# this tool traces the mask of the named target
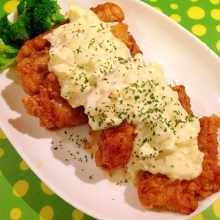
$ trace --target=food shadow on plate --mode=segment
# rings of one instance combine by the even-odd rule
[[[150,210],[148,210],[140,204],[140,202],[138,196],[136,187],[135,187],[131,185],[127,184],[124,191],[124,195],[125,203],[126,203],[133,208],[142,212],[147,212]]]
[[[98,148],[96,143],[100,132],[96,132],[92,131],[88,125],[76,126],[78,127],[66,128],[60,129],[52,132],[52,138],[51,149],[55,158],[59,160],[66,165],[71,165],[75,168],[75,172],[76,176],[80,178],[82,181],[93,184],[97,183],[101,181],[107,181],[119,187],[122,186],[127,185],[124,175],[124,170],[119,169],[115,171],[108,171],[101,169],[96,166],[95,159],[95,155]]]
[[[66,166],[72,166],[73,171],[78,178],[87,184],[97,184],[102,181],[105,181],[107,185],[117,193],[120,191],[124,197],[124,201],[133,208],[142,212],[147,212],[146,208],[142,207],[139,201],[136,188],[128,183],[125,179],[125,172],[123,169],[119,169],[110,171],[103,170],[97,167],[95,161],[95,154],[97,150],[97,146],[96,145],[99,134],[94,138],[94,133],[92,135],[89,125],[84,125],[76,127],[59,129],[53,132],[52,131],[52,135],[51,150],[55,158]],[[92,140],[93,138],[96,140]]]
[[[141,206],[137,197],[136,188],[125,182],[124,171],[120,170],[108,172],[97,167],[95,163],[95,154],[97,150],[96,146],[91,147],[89,143],[91,140],[90,129],[88,125],[85,125],[72,128],[65,128],[52,131],[48,131],[44,128],[40,127],[38,119],[27,114],[25,109],[22,103],[22,99],[25,95],[20,85],[19,78],[14,72],[14,69],[3,73],[11,82],[2,90],[1,95],[9,109],[15,117],[9,118],[9,123],[18,131],[24,134],[26,134],[32,137],[41,139],[46,137],[52,139],[51,146],[51,150],[55,158],[57,159],[66,166],[72,166],[76,176],[87,184],[95,184],[102,181],[106,181],[117,190],[121,188],[123,193],[125,202],[134,208],[144,212],[147,210]]]
[[[94,149],[89,149],[88,144],[90,141],[89,126],[85,125],[80,126],[69,128],[64,128],[56,130],[50,133],[52,134],[51,150],[55,158],[60,161],[67,166],[73,166],[73,170],[75,170],[75,175],[79,178],[84,182],[91,184],[95,184],[103,179],[102,173],[97,171],[98,169],[95,164],[94,155]]]
[[[10,114],[10,119],[8,120],[9,124],[19,132],[35,138],[49,138],[50,136],[50,132],[45,130],[44,128],[40,127],[38,119],[27,114],[22,102],[22,99],[25,95],[21,86],[20,87],[20,82],[19,78],[15,73],[14,67],[10,69],[1,73],[5,75],[9,81],[11,79],[11,83],[6,86],[1,92],[1,95],[9,109],[8,109],[6,114]]]

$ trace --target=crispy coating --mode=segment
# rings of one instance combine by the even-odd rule
[[[177,92],[178,94],[178,98],[182,106],[186,111],[187,113],[192,115],[193,113],[191,109],[191,104],[189,96],[186,94],[185,87],[182,85],[177,85],[175,86],[174,87],[173,85],[172,90]]]
[[[204,153],[203,170],[200,176],[193,180],[187,181],[171,180],[164,175],[158,174],[154,175],[147,172],[143,172],[138,180],[137,186],[138,194],[141,204],[150,209],[156,207],[185,214],[189,214],[197,208],[199,200],[207,198],[211,194],[220,190],[220,168],[218,165],[218,154],[217,131],[220,126],[220,118],[213,114],[211,117],[204,117],[200,119],[201,131],[198,136],[199,148]],[[17,64],[16,71],[20,77],[23,90],[30,96],[24,97],[22,101],[29,114],[39,118],[41,126],[51,129],[69,126],[74,126],[86,123],[88,119],[84,112],[83,107],[73,108],[69,105],[67,101],[61,97],[59,83],[55,74],[48,71],[49,52],[50,44],[47,40],[43,39],[44,35],[48,34],[52,30],[40,35],[33,39],[26,42],[21,49],[16,58]],[[133,146],[133,141],[135,137],[135,126],[125,122],[117,127],[105,129],[102,133],[98,142],[99,149],[96,155],[96,162],[97,166],[107,169],[113,169],[125,166],[130,156]],[[125,43],[130,50],[132,56],[142,52],[133,37],[128,31],[128,26],[122,22],[124,19],[124,14],[120,7],[112,3],[107,3],[90,9],[96,13],[101,20],[108,22],[120,22],[112,28],[113,35]],[[171,88],[178,93],[180,102],[189,114],[192,114],[190,100],[185,91],[184,86],[176,86]]]
[[[60,127],[64,127],[64,126],[68,127],[75,126],[82,124],[87,123],[88,117],[84,112],[84,108],[81,106],[76,108],[72,108],[66,100],[61,97],[59,83],[56,75],[51,72],[46,77],[41,86],[39,86],[39,93],[30,97],[24,97],[22,101],[27,110],[30,115],[40,118],[40,125],[49,128]]]
[[[42,38],[56,27],[38,36],[31,40],[26,41],[19,52],[16,58],[17,64],[16,71],[20,78],[21,85],[25,92],[30,96],[24,97],[22,101],[29,114],[39,118],[41,126],[43,126],[49,129],[65,127],[66,126],[74,126],[86,123],[87,121],[86,117],[84,113],[84,108],[82,107],[72,110],[67,101],[63,99],[58,91],[59,84],[53,75],[49,73],[48,68],[49,54],[50,44],[46,39]],[[121,22],[124,18],[124,14],[120,7],[111,3],[105,3],[107,4],[96,6],[98,7],[92,9],[102,20],[110,22],[114,21]],[[130,50],[132,55],[141,52],[133,37],[128,31],[128,27],[126,24],[118,23],[113,29],[112,31],[115,36],[126,44]],[[55,92],[51,92],[51,88],[55,89]]]
[[[120,22],[112,28],[112,32],[115,37],[119,39],[126,44],[126,45],[130,50],[132,56],[134,56],[138,53],[142,53],[142,52],[136,42],[132,35],[128,32],[128,25],[122,22],[124,19],[125,18],[124,13],[121,8],[117,5],[113,3],[109,3],[109,2],[90,9],[95,13],[96,13],[100,20],[107,22]]]
[[[196,210],[198,206],[198,200],[206,198],[215,192],[220,191],[220,168],[218,165],[218,151],[217,132],[220,125],[220,118],[213,114],[211,117],[204,117],[200,119],[200,124],[201,130],[198,137],[198,143],[200,151],[204,152],[203,170],[200,176],[195,179],[189,181],[183,180],[184,181],[170,179],[164,175],[160,174],[155,175],[148,172],[143,172],[138,180],[137,187],[139,199],[142,205],[150,209],[156,207],[185,214],[189,214]],[[123,155],[130,155],[133,147],[131,143],[135,137],[135,126],[127,124],[123,124],[116,127],[106,129],[102,132],[98,143],[99,149],[96,155],[96,165],[105,169],[112,169],[125,166],[129,159],[129,157],[123,157]],[[180,85],[171,88],[178,93],[180,103],[189,114],[192,114],[190,99],[186,93],[184,86]],[[121,143],[120,137],[124,137]],[[118,151],[114,151],[116,147]],[[126,136],[129,134],[130,138]],[[130,126],[133,129],[129,129]],[[127,131],[131,131],[128,134]]]
[[[113,127],[103,130],[99,139],[98,144],[99,149],[96,154],[96,165],[103,168],[108,169],[113,169],[121,167],[124,167],[127,162],[129,159],[132,151],[134,138],[135,138],[135,127],[134,125],[130,125],[125,122],[120,125],[116,127]]]
[[[25,92],[30,96],[39,93],[39,87],[43,82],[47,74],[49,74],[48,68],[49,54],[50,43],[45,39],[43,37],[47,34],[53,30],[53,29],[50,30],[38,36],[33,39],[29,40],[26,41],[19,52],[16,57],[17,66],[16,67],[16,71],[20,78],[21,85]]]
[[[112,28],[112,32],[115,37],[119,39],[126,44],[130,51],[132,56],[134,56],[138,53],[142,53],[134,38],[128,31],[128,25],[122,22],[124,19],[125,18],[124,13],[121,8],[117,5],[113,3],[108,3],[110,2],[103,4],[99,5],[96,7],[90,9],[95,13],[96,13],[100,20],[107,22],[120,22]]]
[[[185,214],[189,214],[195,210],[198,206],[198,202],[195,198],[195,193],[194,191],[196,187],[195,184],[188,184],[186,181],[172,180],[168,178],[164,175],[158,174],[152,174],[148,172],[143,172],[138,181],[137,187],[139,199],[142,205],[151,210],[154,207],[158,207],[167,210],[178,212]]]
[[[105,169],[113,169],[125,166],[129,160],[133,147],[133,141],[135,137],[135,126],[131,124],[123,123],[121,125],[114,127],[108,128],[102,131],[98,143],[98,150],[96,154],[96,165]],[[171,88],[178,93],[179,100],[181,104],[187,112],[192,113],[191,108],[190,100],[186,93],[184,85],[176,86]]]
[[[184,181],[177,180],[173,180],[168,178],[164,175],[159,174],[153,175],[146,171],[142,173],[138,181],[137,186],[139,199],[142,205],[150,209],[154,207],[158,207],[164,209],[182,213],[183,214],[189,214],[196,210],[198,206],[198,201],[206,198],[212,194],[220,190],[220,168],[218,165],[218,151],[217,132],[220,126],[220,118],[215,115],[210,116],[212,117],[204,117],[200,119],[201,130],[198,137],[198,144],[200,151],[204,152],[203,170],[199,177],[189,181],[183,180]]]
[[[201,132],[199,133],[198,140],[199,144],[199,148],[204,154],[203,171],[199,177],[192,181],[193,183],[194,181],[197,187],[196,190],[196,194],[199,198],[200,199],[204,199],[211,195],[212,193],[217,192],[220,190],[220,167],[218,164],[219,160],[218,155],[218,143],[217,139],[218,135],[218,130],[220,127],[220,117],[217,116],[213,114],[211,117],[204,117],[200,119]]]
[[[122,22],[124,19],[125,18],[124,13],[121,8],[117,5],[113,3],[107,2],[108,3],[100,4],[94,8],[92,6],[91,10],[99,17],[99,19],[105,22]]]
[[[19,52],[16,58],[17,63],[20,63],[24,58],[28,58],[30,57],[37,52],[39,52],[46,48],[48,48],[50,47],[50,43],[45,39],[43,37],[50,32],[51,32],[52,29],[48,31],[35,37],[34,39],[28,40],[26,41],[22,47],[22,48]]]
[[[138,53],[142,53],[142,52],[139,47],[136,43],[135,39],[134,38],[128,31],[128,25],[123,23],[119,23],[112,28],[112,32],[115,37],[119,39],[126,44],[126,45],[129,49],[131,54],[133,57]]]
[[[20,62],[17,64],[16,71],[20,77],[20,79],[21,85],[25,92],[26,93],[31,96],[39,93],[39,88],[42,84],[47,74],[49,74],[48,68],[48,64],[49,58],[48,48],[45,48],[40,51],[32,52],[31,53],[29,57],[25,58]],[[26,47],[20,51],[24,52],[23,51],[28,47]]]

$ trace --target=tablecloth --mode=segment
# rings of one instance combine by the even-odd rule
[[[15,150],[1,129],[0,130],[0,220],[24,220],[33,220],[37,219],[46,220],[67,220],[71,219],[78,220],[87,220],[94,219],[81,211],[71,206],[60,198],[36,176]],[[217,55],[220,55],[220,0],[143,0],[145,3],[150,5],[168,16],[190,31],[202,41],[208,45]],[[201,213],[189,220],[215,220],[220,219],[220,198],[216,202]],[[14,11],[19,2],[18,0],[0,0],[0,17],[5,13],[10,13]]]

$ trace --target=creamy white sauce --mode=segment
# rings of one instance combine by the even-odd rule
[[[111,32],[111,27],[116,23],[109,23],[101,22],[99,19],[92,11],[83,9],[79,6],[74,4],[70,4],[68,14],[70,22],[59,27],[45,38],[51,42],[49,70],[54,72],[58,77],[61,88],[61,95],[70,103],[73,108],[82,105],[85,107],[85,113],[88,115],[89,123],[93,130],[99,130],[114,126],[121,124],[124,120],[136,125],[136,131],[137,135],[134,142],[132,155],[126,167],[127,175],[127,179],[134,184],[140,170],[146,170],[154,174],[159,173],[167,175],[170,178],[189,180],[198,177],[202,170],[203,154],[198,149],[197,137],[200,130],[199,120],[188,114],[182,107],[178,99],[178,94],[172,90],[166,82],[162,67],[158,64],[154,62],[146,65],[141,54],[138,54],[133,58],[125,44],[113,36]]]

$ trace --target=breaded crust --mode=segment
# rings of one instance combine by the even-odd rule
[[[135,126],[125,122],[120,125],[116,127],[113,127],[103,130],[99,139],[98,144],[99,149],[97,152],[95,157],[96,161],[96,165],[105,169],[113,169],[123,167],[126,165],[130,157],[133,147],[133,142],[136,136],[135,131]]]
[[[138,180],[137,188],[140,201],[142,205],[150,209],[156,207],[185,214],[189,214],[197,208],[199,199],[205,199],[213,193],[220,190],[220,168],[218,165],[218,152],[217,131],[220,126],[220,118],[213,114],[211,117],[204,117],[200,119],[201,131],[198,136],[199,148],[204,154],[203,171],[199,177],[190,181],[183,181],[168,179],[166,176],[159,174],[154,175],[144,171]],[[88,119],[83,107],[73,108],[69,105],[67,101],[61,97],[59,83],[55,74],[48,71],[48,67],[50,43],[42,37],[52,31],[52,29],[47,32],[38,36],[35,38],[26,42],[21,49],[16,58],[17,62],[16,72],[20,77],[21,85],[28,96],[24,97],[22,101],[29,114],[39,118],[41,125],[49,129],[74,126],[87,123]],[[119,126],[102,131],[98,144],[99,149],[96,155],[96,162],[97,166],[107,169],[114,169],[120,167],[124,167],[129,159],[133,146],[133,141],[135,137],[135,126],[124,123]],[[130,50],[132,56],[142,52],[133,37],[128,31],[128,26],[122,22],[124,19],[124,14],[120,7],[112,3],[107,3],[91,9],[98,15],[101,20],[108,22],[119,22],[112,30],[113,35],[125,43]],[[176,86],[171,89],[177,92],[181,103],[188,113],[192,114],[190,100],[185,91],[184,86]]]
[[[182,213],[183,214],[189,214],[196,210],[198,206],[198,201],[206,198],[212,194],[220,190],[220,168],[218,164],[218,150],[217,133],[220,126],[220,118],[213,114],[211,117],[204,117],[200,119],[200,124],[201,130],[198,137],[198,144],[200,151],[204,152],[203,170],[200,176],[195,179],[188,181],[173,180],[161,174],[152,174],[146,171],[142,173],[138,180],[137,188],[139,199],[142,205],[149,209],[151,209],[155,207]],[[113,128],[109,128],[102,131],[98,144],[99,148],[96,157],[96,165],[105,169],[112,169],[125,166],[129,159],[130,158],[123,155],[131,155],[133,147],[131,143],[135,136],[135,127],[126,123],[123,124]],[[179,100],[184,109],[190,114],[192,114],[190,99],[186,93],[184,86],[180,85],[171,88],[178,93]],[[120,137],[122,137],[122,142],[120,138]]]
[[[117,5],[113,3],[107,2],[109,3],[100,4],[95,7],[90,8],[99,18],[101,20],[105,22],[122,22],[125,18],[125,16],[123,10]]]
[[[198,201],[206,198],[212,194],[220,190],[220,168],[218,164],[218,152],[217,133],[220,126],[220,118],[215,115],[210,116],[212,117],[204,117],[200,119],[201,130],[198,137],[198,143],[200,151],[204,152],[203,170],[200,176],[192,180],[188,181],[173,180],[168,178],[164,175],[158,174],[154,175],[147,172],[143,172],[138,181],[137,186],[139,199],[142,205],[150,209],[157,207],[164,209],[182,213],[183,214],[190,214],[195,211],[198,206]]]
[[[42,85],[39,86],[39,94],[28,97],[24,97],[22,101],[27,110],[27,113],[36,117],[40,118],[40,125],[44,127],[51,128],[70,127],[79,125],[87,123],[88,118],[84,111],[83,105],[76,108],[72,108],[66,100],[61,97],[60,93],[60,89],[57,77],[52,71],[45,78]]]
[[[96,154],[96,165],[105,169],[113,169],[123,167],[128,163],[133,147],[133,142],[136,135],[135,132],[135,126],[131,124],[125,122],[118,126],[108,128],[102,131],[98,143],[98,150]],[[176,86],[172,87],[172,90],[177,92],[180,102],[184,109],[190,114],[192,114],[191,108],[190,99],[186,93],[184,86],[180,85],[181,86]]]
[[[29,96],[23,98],[22,102],[30,115],[37,117],[40,121],[40,125],[49,129],[74,126],[87,123],[88,119],[84,112],[84,107],[79,107],[73,110],[66,100],[61,97],[59,90],[59,83],[56,77],[52,76],[48,69],[49,55],[50,43],[43,37],[52,31],[56,27],[38,36],[31,40],[26,41],[19,52],[16,58],[17,64],[16,71],[20,78],[21,85],[24,90]],[[121,23],[124,18],[124,13],[120,7],[112,3],[106,3],[91,9],[102,19],[107,22],[119,22],[112,30],[113,35],[124,42],[130,50],[131,54],[134,55],[141,52],[132,35],[128,31],[128,25]],[[51,88],[55,89],[56,92],[52,92]]]

